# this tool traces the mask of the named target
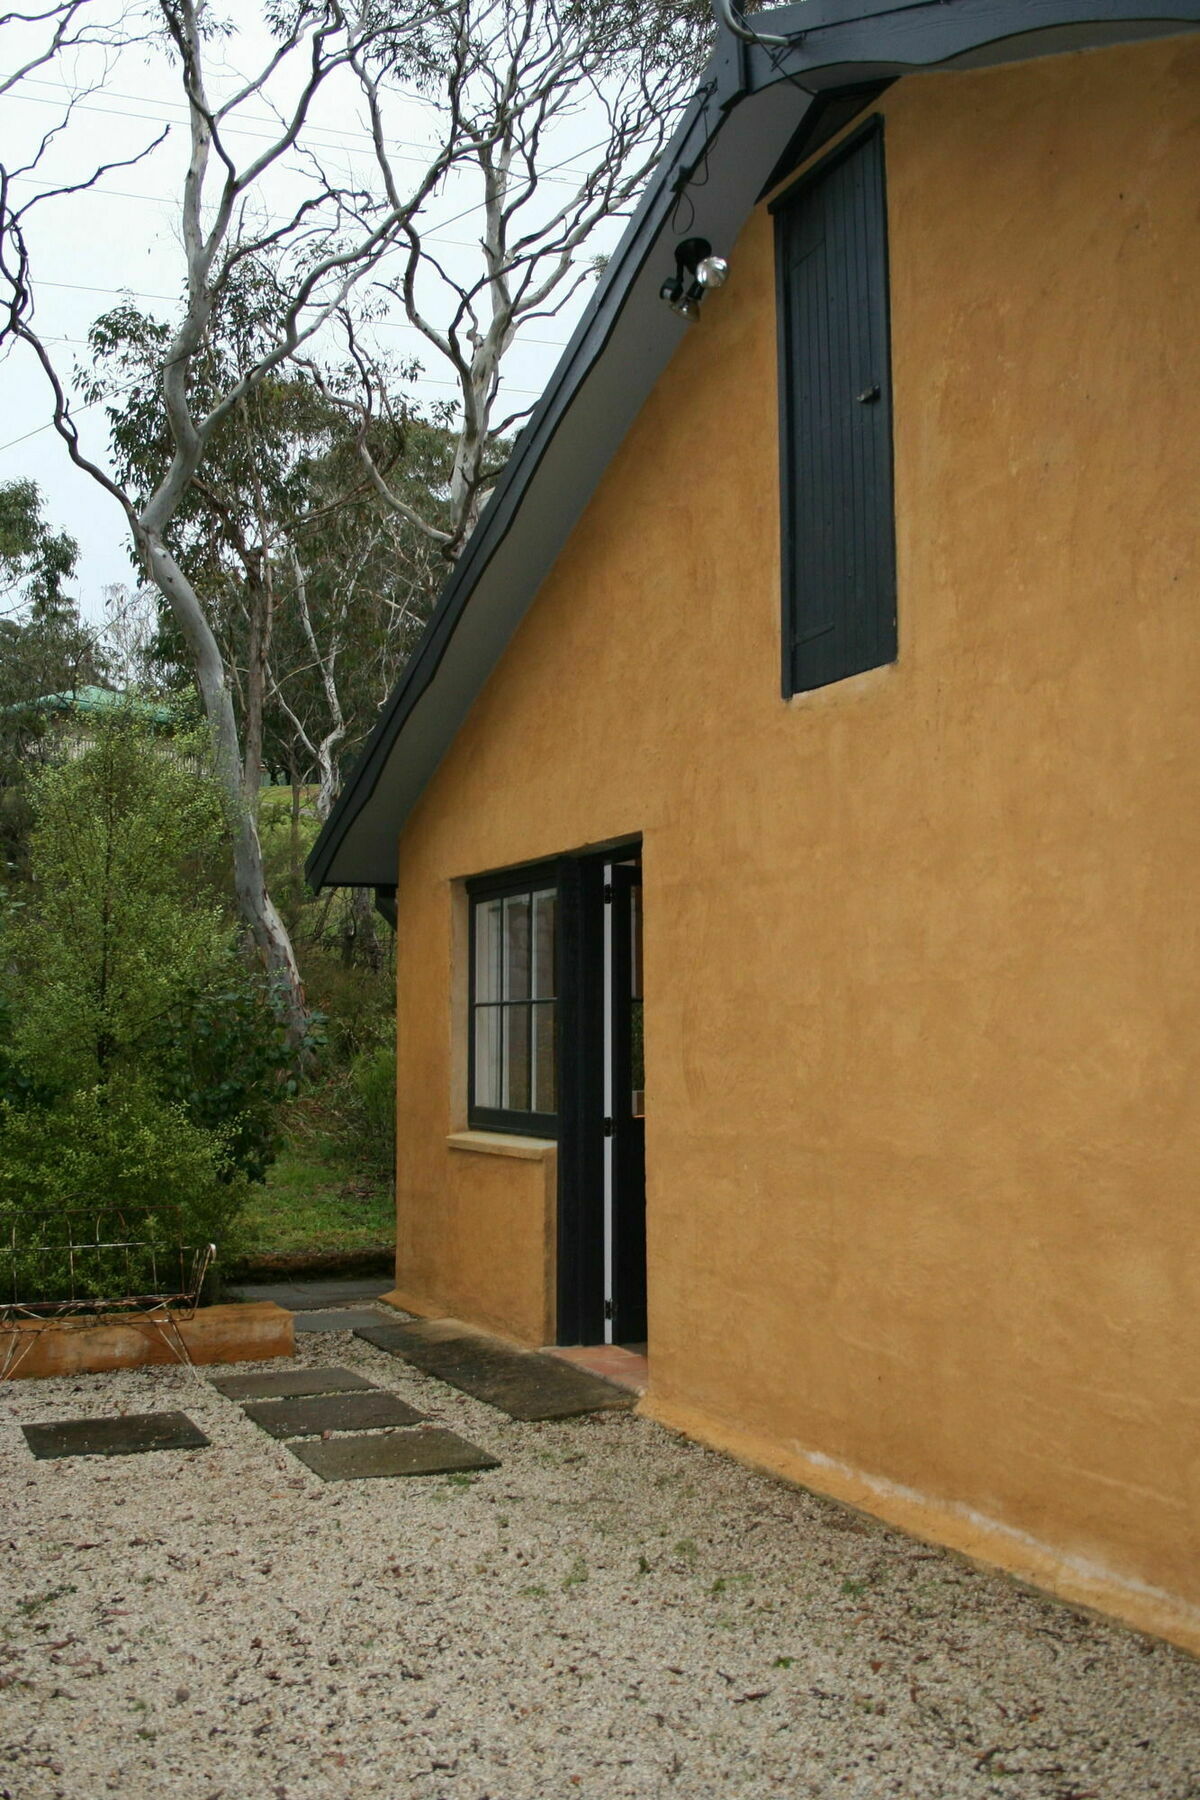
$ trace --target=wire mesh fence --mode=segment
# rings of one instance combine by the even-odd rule
[[[77,1329],[125,1320],[155,1329],[180,1361],[191,1361],[178,1326],[193,1317],[216,1254],[216,1245],[182,1243],[180,1225],[167,1208],[133,1214],[125,1209],[97,1208],[85,1211],[23,1216],[0,1221],[0,1381],[13,1377],[41,1332],[50,1329]]]

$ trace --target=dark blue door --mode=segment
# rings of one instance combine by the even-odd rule
[[[816,688],[895,659],[897,653],[886,227],[882,130],[875,126],[855,138],[776,204],[780,371],[784,619],[783,682],[785,694]]]

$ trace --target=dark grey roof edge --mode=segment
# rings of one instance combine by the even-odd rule
[[[504,538],[576,395],[602,355],[618,320],[622,304],[691,175],[711,151],[731,108],[781,81],[816,87],[888,77],[965,58],[984,47],[1038,34],[1075,33],[1074,47],[1088,48],[1086,27],[1109,28],[1185,29],[1200,22],[1200,0],[908,0],[802,0],[752,17],[760,31],[793,39],[786,51],[743,46],[723,36],[657,169],[457,563],[450,574],[417,649],[392,693],[307,859],[306,872],[314,889],[323,886],[345,833],[378,784],[403,725],[434,679],[473,591]]]
[[[635,213],[513,451],[480,518],[448,578],[423,635],[394,692],[390,695],[305,864],[313,888],[321,886],[348,816],[370,796],[405,717],[435,675],[454,628],[481,571],[495,551],[531,479],[550,446],[558,422],[609,339],[626,287],[657,239],[664,197],[675,205],[675,175],[692,170],[718,128],[720,107],[734,98],[738,66],[725,52],[716,52]],[[723,82],[730,90],[728,98],[718,93]]]

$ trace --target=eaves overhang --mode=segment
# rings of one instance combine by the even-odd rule
[[[371,734],[307,860],[313,888],[344,885],[389,887],[395,882],[398,835],[575,526],[612,458],[689,326],[660,301],[659,285],[672,270],[675,239],[698,234],[726,253],[767,184],[782,177],[816,114],[834,91],[880,84],[920,70],[972,67],[1177,33],[1200,25],[1200,0],[915,0],[804,0],[750,16],[756,31],[789,40],[786,50],[722,38],[699,87],[445,586],[421,641]]]

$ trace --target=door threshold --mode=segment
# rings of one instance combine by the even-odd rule
[[[547,1353],[578,1366],[638,1395],[644,1394],[648,1385],[648,1363],[644,1344],[629,1348],[614,1344],[599,1344],[592,1346],[546,1346]]]

